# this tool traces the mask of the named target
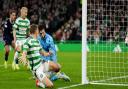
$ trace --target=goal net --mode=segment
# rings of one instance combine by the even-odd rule
[[[128,0],[87,0],[87,44],[88,48],[87,57],[87,76],[89,83],[100,84],[120,85],[128,85]]]

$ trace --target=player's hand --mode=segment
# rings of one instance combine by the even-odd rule
[[[52,54],[48,53],[50,52],[40,51],[40,55],[41,54],[44,56],[50,56]]]
[[[52,55],[54,53],[51,51],[49,51],[49,54]]]
[[[44,56],[49,56],[52,55],[48,52],[44,52]]]
[[[29,64],[28,63],[26,59],[26,57],[23,53],[22,55],[19,59],[19,61],[25,65]]]

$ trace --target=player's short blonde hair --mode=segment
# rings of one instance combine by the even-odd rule
[[[22,7],[21,10],[22,13],[25,9],[26,10],[28,11],[28,8],[26,7]]]

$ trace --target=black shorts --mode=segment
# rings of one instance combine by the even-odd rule
[[[4,45],[12,45],[13,38],[5,38],[3,39],[4,41]]]

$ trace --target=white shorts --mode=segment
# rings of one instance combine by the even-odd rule
[[[25,40],[16,40],[15,46],[18,47],[20,47],[21,50],[22,45],[26,42],[26,38]]]
[[[43,62],[45,63],[41,64],[39,68],[35,71],[32,72],[34,72],[36,77],[41,81],[43,81],[43,80],[47,75],[46,74],[49,70],[49,62]]]

